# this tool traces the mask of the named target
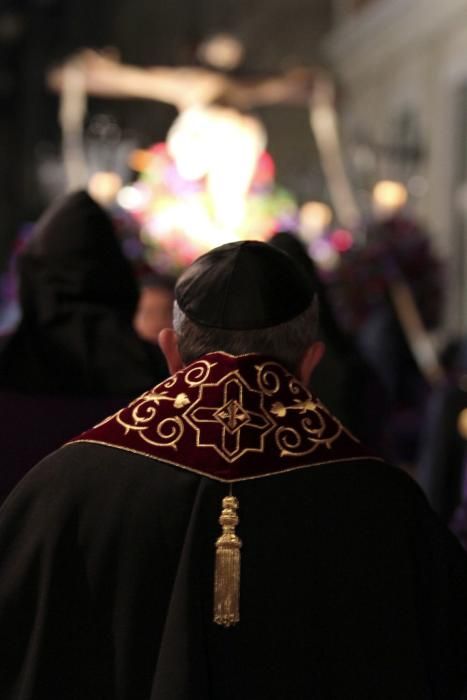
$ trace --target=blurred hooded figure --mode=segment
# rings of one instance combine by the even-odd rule
[[[0,388],[30,393],[88,395],[130,395],[139,393],[164,377],[167,371],[161,353],[138,338],[131,325],[138,298],[138,288],[130,265],[122,253],[110,219],[105,212],[88,194],[83,191],[71,194],[50,208],[39,222],[35,232],[19,262],[22,320],[6,347],[0,361]]]
[[[140,339],[133,330],[132,321],[138,299],[138,289],[130,264],[124,256],[114,232],[112,222],[104,210],[83,190],[71,194],[55,203],[42,217],[18,262],[21,321],[8,340],[0,357],[0,410],[3,426],[11,423],[11,430],[3,429],[2,452],[8,459],[0,476],[0,497],[33,463],[72,436],[167,376],[165,360],[157,347]]]

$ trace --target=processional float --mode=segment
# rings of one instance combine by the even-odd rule
[[[197,174],[204,177],[214,206],[214,215],[221,225],[242,216],[244,201],[252,180],[258,159],[265,146],[266,136],[263,124],[249,112],[256,107],[279,104],[302,105],[308,110],[310,128],[316,143],[331,202],[340,225],[354,231],[362,218],[345,168],[339,131],[334,82],[331,75],[321,68],[297,68],[275,76],[256,78],[239,78],[204,67],[139,67],[121,63],[114,56],[85,49],[48,73],[47,82],[52,89],[60,93],[59,119],[62,131],[62,152],[68,188],[74,189],[87,186],[87,167],[84,146],[84,127],[88,95],[119,99],[133,98],[158,101],[173,105],[179,113],[167,137],[172,153],[181,172],[198,167]],[[402,275],[397,282],[391,283],[389,293],[399,321],[420,370],[431,384],[439,381],[443,374],[434,346],[422,320],[409,285]],[[186,143],[198,143],[198,157],[185,162]]]

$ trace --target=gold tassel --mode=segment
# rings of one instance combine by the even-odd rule
[[[214,622],[225,627],[229,627],[239,622],[240,572],[240,549],[242,544],[235,532],[235,528],[239,521],[237,513],[238,499],[231,495],[223,498],[222,503],[222,511],[219,521],[222,527],[222,534],[216,541],[216,551],[214,589]]]

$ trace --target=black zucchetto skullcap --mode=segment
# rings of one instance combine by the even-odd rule
[[[315,289],[290,256],[268,244],[256,241],[243,241],[223,245],[212,250],[199,258],[181,275],[176,286],[175,295],[179,307],[191,321],[203,326],[228,330],[251,330],[276,326],[291,320],[306,310],[314,298]]]

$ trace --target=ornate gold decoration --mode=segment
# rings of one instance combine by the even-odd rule
[[[265,439],[270,434],[281,456],[300,457],[311,455],[320,445],[329,449],[342,432],[355,439],[299,381],[276,362],[268,361],[253,366],[257,377],[251,385],[238,369],[233,369],[216,381],[209,381],[213,369],[219,363],[201,359],[136,399],[113,417],[125,430],[125,436],[131,431],[149,445],[177,450],[177,445],[188,427],[194,431],[196,447],[205,447],[216,451],[224,461],[231,464],[247,453],[262,453],[265,448]],[[161,408],[164,402],[172,403],[173,409],[169,413]]]
[[[281,456],[305,456],[310,454],[316,450],[320,445],[324,445],[329,449],[334,441],[340,436],[344,429],[341,423],[334,419],[333,432],[326,434],[326,428],[329,428],[329,422],[326,422],[323,413],[319,411],[319,404],[316,403],[314,410],[310,408],[304,410],[312,410],[312,416],[301,420],[300,425],[302,429],[301,432],[288,426],[279,427],[275,434],[275,440]],[[284,407],[284,411],[300,407]],[[302,413],[304,409],[300,409]]]
[[[170,378],[163,382],[162,387],[169,389],[173,387],[177,382],[180,371],[171,376]]]
[[[302,414],[308,411],[315,411],[318,405],[311,397],[303,400],[295,399],[295,403],[292,405],[285,406],[280,402],[276,402],[272,405],[271,409],[271,413],[279,417],[286,417],[288,410],[297,410]]]
[[[215,383],[204,383],[200,388],[198,399],[190,405],[183,415],[185,419],[196,432],[196,446],[201,447],[212,447],[226,462],[233,462],[247,452],[262,452],[264,448],[264,440],[268,433],[275,428],[276,423],[264,407],[264,397],[261,392],[251,388],[235,369]],[[248,393],[249,409],[245,407],[244,392]],[[222,389],[223,403],[219,408],[219,389]],[[211,428],[209,437],[203,427],[207,425]],[[250,410],[252,405],[257,410]]]
[[[103,444],[161,460],[205,477],[230,484],[234,482],[279,475],[296,470],[343,460],[339,449],[327,452],[342,433],[354,438],[300,382],[277,363],[270,361],[253,364],[260,361],[258,356],[249,363],[230,362],[225,366],[205,359],[194,363],[136,399],[115,415],[115,422],[124,428],[126,439],[114,424],[98,433],[96,440],[92,430],[82,441]],[[228,628],[237,624],[240,618],[240,571],[242,542],[235,532],[238,521],[238,500],[231,494],[223,499],[219,522],[223,530],[215,544],[213,618],[215,623]],[[361,459],[351,447],[345,461]],[[315,459],[299,459],[316,451]],[[249,453],[260,455],[256,460],[248,459]],[[175,452],[147,446],[170,447]],[[232,466],[239,459],[246,453],[247,459]],[[209,454],[195,448],[210,448]],[[110,432],[112,443],[104,440]],[[344,451],[349,442],[343,441]]]
[[[185,393],[180,393],[175,397],[174,406],[176,408],[181,408],[190,403],[189,399]]]
[[[271,362],[260,365],[255,365],[255,369],[257,370],[257,380],[260,390],[268,396],[271,396],[278,392],[280,387],[280,379],[278,374],[271,369],[266,369],[269,365],[280,367],[281,366]]]
[[[207,379],[209,375],[211,370],[217,363],[212,363],[206,360],[201,360],[193,365],[185,374],[184,377],[185,382],[191,387],[195,387],[200,385]]]
[[[296,378],[291,376],[288,383],[288,388],[293,395],[301,394],[299,393],[303,390],[303,385]]]
[[[176,450],[177,444],[184,432],[185,426],[180,416],[169,417],[159,422],[153,420],[157,417],[157,408],[162,401],[171,401],[176,408],[181,408],[191,402],[185,393],[178,393],[175,397],[167,396],[167,392],[150,390],[129,404],[131,421],[127,418],[125,408],[116,414],[116,421],[125,428],[125,434],[135,430],[144,441],[151,445],[171,447]]]
[[[244,425],[250,421],[250,414],[246,411],[243,408],[237,401],[232,399],[213,414],[214,416],[232,435]]]
[[[222,511],[219,521],[222,527],[222,533],[215,543],[216,551],[214,585],[214,622],[225,627],[229,627],[239,622],[240,578],[240,551],[242,543],[236,534],[235,529],[239,521],[237,514],[238,500],[232,495],[223,498],[222,505]]]
[[[333,442],[344,432],[356,442],[355,437],[343,427],[339,420],[330,414],[320,402],[314,399],[310,393],[295,377],[288,375],[287,390],[296,397],[292,404],[286,405],[280,401],[273,402],[270,412],[278,418],[285,418],[289,411],[296,411],[305,416],[300,422],[301,431],[289,426],[279,426],[275,432],[274,437],[281,456],[292,456],[299,457],[308,455],[315,451],[321,444],[330,449]],[[284,373],[283,368],[277,363],[271,361],[256,366],[258,386],[270,397],[281,391],[281,377]]]

